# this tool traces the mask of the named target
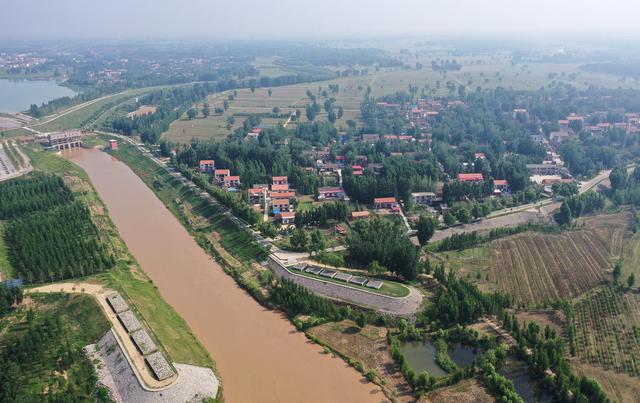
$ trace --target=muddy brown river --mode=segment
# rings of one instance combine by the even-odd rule
[[[323,353],[322,348],[309,341],[278,313],[265,309],[246,293],[202,250],[174,216],[145,184],[123,163],[103,152],[94,149],[74,151],[66,155],[86,171],[109,211],[111,217],[128,247],[159,290],[163,297],[186,321],[213,358],[221,375],[226,402],[369,402],[386,400],[379,388],[365,381],[362,376],[340,359]]]

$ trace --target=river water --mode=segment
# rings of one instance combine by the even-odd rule
[[[122,162],[98,150],[79,149],[66,155],[86,171],[105,204],[122,237],[141,266],[158,288],[163,297],[183,317],[214,359],[222,378],[225,397],[228,402],[362,402],[386,400],[380,389],[365,381],[362,376],[339,358],[333,358],[299,332],[281,315],[262,307],[246,293],[201,249],[173,215],[146,185]]]
[[[57,98],[67,96],[71,97],[75,95],[75,92],[68,88],[60,85],[54,80],[18,80],[0,79],[0,112],[6,112],[11,113],[28,110],[31,104],[35,104],[39,106],[44,102]]]

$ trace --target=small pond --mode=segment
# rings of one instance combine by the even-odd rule
[[[401,349],[405,356],[411,368],[417,373],[427,370],[431,376],[438,377],[443,376],[448,374],[437,363],[436,358],[438,351],[436,346],[427,341],[416,341],[414,342],[406,342],[401,345]],[[457,366],[462,368],[471,365],[474,361],[478,353],[478,349],[458,343],[450,346],[449,345],[448,354],[452,360]]]
[[[473,347],[457,343],[449,346],[448,350],[448,354],[452,360],[458,367],[463,368],[472,365],[479,351],[478,349]]]
[[[417,373],[422,372],[426,370],[432,377],[440,377],[448,374],[436,363],[437,348],[432,344],[428,342],[416,341],[411,342],[406,342],[401,345],[401,350],[405,356],[410,367]]]
[[[537,382],[530,378],[526,364],[509,358],[507,358],[503,364],[499,367],[497,372],[504,376],[512,381],[518,394],[522,397],[525,402],[538,402],[542,403],[551,402],[552,400],[551,396],[540,388]]]

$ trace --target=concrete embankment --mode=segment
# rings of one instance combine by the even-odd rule
[[[410,293],[405,297],[393,297],[336,283],[316,279],[297,274],[291,271],[274,255],[270,255],[267,262],[271,270],[280,277],[289,279],[319,294],[330,298],[348,302],[391,315],[404,316],[415,314],[421,307],[423,296],[418,290],[413,287],[408,286]]]

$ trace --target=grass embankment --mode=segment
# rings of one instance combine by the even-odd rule
[[[163,300],[158,290],[140,268],[113,224],[103,203],[92,186],[85,171],[75,164],[52,153],[38,151],[34,148],[26,150],[35,168],[64,176],[67,184],[77,196],[88,205],[94,222],[99,230],[101,239],[117,258],[116,267],[107,272],[86,278],[80,281],[96,282],[121,292],[131,301],[142,319],[147,322],[158,340],[168,354],[171,361],[214,368],[214,364],[208,353],[195,337],[186,323],[169,304]]]
[[[383,280],[383,284],[380,289],[376,289],[352,283],[347,283],[343,281],[318,275],[297,270],[289,269],[292,273],[303,276],[313,278],[319,280],[338,284],[356,289],[368,291],[368,292],[381,294],[393,297],[406,297],[410,292],[408,288],[398,283],[392,282],[387,280]]]
[[[121,144],[118,150],[110,152],[116,157],[130,167],[160,199],[178,219],[192,234],[197,233],[207,234],[215,230],[220,236],[220,243],[227,251],[232,251],[234,257],[246,263],[257,260],[263,256],[263,251],[247,231],[241,230],[233,223],[220,207],[210,204],[198,194],[141,153],[138,149],[128,144]],[[196,227],[195,222],[200,218],[205,218],[209,226],[203,227],[201,223]]]

